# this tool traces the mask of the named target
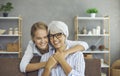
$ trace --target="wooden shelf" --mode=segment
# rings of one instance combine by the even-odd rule
[[[22,19],[19,17],[0,17],[0,19],[14,19],[12,20],[16,19],[14,20],[18,19]]]
[[[109,51],[105,50],[107,51],[83,51],[83,53],[109,53]]]
[[[99,57],[98,58],[100,57],[101,60],[101,58],[107,61],[105,62],[107,63],[102,62],[104,63],[101,63],[101,68],[107,68],[108,70],[108,72],[104,72],[109,76],[110,76],[110,20],[109,16],[101,17],[94,17],[96,18],[88,17],[81,17],[75,16],[74,22],[75,34],[75,40],[78,40],[79,42],[80,39],[89,43],[89,46],[94,45],[94,44],[98,46],[101,45],[102,43],[105,47],[105,50],[101,51],[98,49],[97,49],[93,51],[92,51],[89,49],[85,51],[83,51],[83,54],[96,54],[101,56],[97,56]],[[96,30],[95,33],[94,34],[91,33],[94,32],[93,28],[94,30],[94,28],[97,29],[97,26],[101,27],[99,28],[101,29],[97,31],[100,33],[96,34]],[[86,34],[82,34],[79,32],[83,32],[86,30],[89,31],[84,33],[88,33]],[[97,41],[99,40],[100,41],[101,39],[101,42],[98,43]],[[91,32],[90,34],[88,34],[90,30]],[[87,26],[87,30],[86,28]],[[84,31],[84,27],[85,29]],[[100,47],[96,47],[98,48]],[[82,28],[83,27],[83,30]]]
[[[4,50],[0,50],[0,54],[18,54],[18,57],[22,57],[21,54],[22,56],[21,52],[22,54],[21,46],[22,48],[22,42],[21,44],[22,40],[22,17],[20,16],[16,17],[0,17],[0,22],[2,26],[0,27],[5,28],[6,32],[1,34],[0,33],[1,40],[3,44],[4,45],[0,44],[5,47],[2,49]],[[10,52],[6,51],[7,46],[8,48],[7,44],[9,43],[13,44],[11,43],[16,43],[13,41],[16,40],[17,40],[18,45],[18,49],[17,52]],[[19,28],[17,29],[17,33],[16,34],[12,33],[14,34],[8,34],[10,31],[9,29],[11,28]],[[17,47],[15,46],[11,46],[13,45],[9,46],[12,48]],[[14,30],[12,29],[13,32],[16,32],[16,30]],[[13,40],[11,38],[11,37],[15,39]],[[9,40],[5,40],[8,38],[9,38]],[[4,38],[3,42],[2,39],[2,38]],[[7,28],[5,27],[8,26]],[[13,24],[14,22],[14,26]],[[8,33],[6,33],[7,31]]]
[[[1,36],[22,36],[20,35],[11,35],[7,34],[4,34],[0,35]]]
[[[101,63],[101,68],[109,68],[110,66],[109,65],[105,63]]]
[[[88,17],[77,17],[78,21],[79,19],[84,20],[101,20],[110,19],[107,17],[94,17],[96,18]]]
[[[77,36],[111,36],[108,34],[103,34],[97,35],[91,34],[93,35],[85,34],[77,34]]]
[[[0,51],[0,54],[18,54],[20,52],[10,52],[4,51]]]

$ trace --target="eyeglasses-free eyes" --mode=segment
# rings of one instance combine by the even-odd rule
[[[53,39],[55,37],[58,39],[62,37],[62,35],[65,35],[62,33],[57,33],[55,34],[51,34],[47,36],[51,39]]]

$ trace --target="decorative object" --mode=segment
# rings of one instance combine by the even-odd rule
[[[13,33],[13,28],[9,28],[9,35],[12,35]]]
[[[97,26],[96,29],[96,34],[99,35],[100,35],[100,26]]]
[[[10,2],[8,2],[4,5],[5,4],[1,5],[0,10],[1,11],[3,12],[3,17],[8,17],[8,13],[12,10],[10,9],[13,9],[12,3]]]
[[[87,59],[93,59],[93,55],[91,54],[84,54],[84,58]]]
[[[88,35],[92,35],[92,32],[90,31],[89,30]]]
[[[120,59],[119,59],[115,61],[114,61],[111,67],[111,76],[120,76]]]
[[[0,35],[4,33],[5,33],[6,30],[2,29],[0,29]]]
[[[92,30],[93,35],[97,34],[96,33],[96,29],[94,27]]]
[[[99,59],[101,60],[101,64],[105,63],[104,62],[104,59]]]
[[[100,48],[98,49],[102,51],[106,48],[105,47],[104,45],[101,45],[97,48]]]
[[[95,8],[90,8],[86,10],[86,13],[90,14],[92,18],[95,18],[96,14],[97,12],[98,14],[98,10]]]
[[[18,35],[18,28],[14,28],[14,35]]]
[[[87,34],[87,30],[85,26],[84,26],[81,32],[83,34]]]
[[[103,34],[106,34],[106,31],[107,30],[103,29]]]
[[[90,48],[93,52],[96,48],[96,46],[95,45],[91,45]]]
[[[17,52],[19,50],[18,46],[18,42],[14,43],[8,43],[7,46],[7,51],[10,52]]]

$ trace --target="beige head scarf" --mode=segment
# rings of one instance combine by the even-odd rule
[[[67,38],[69,34],[67,25],[63,22],[61,21],[52,21],[48,26],[48,31],[51,33],[64,33],[64,34],[66,37]]]

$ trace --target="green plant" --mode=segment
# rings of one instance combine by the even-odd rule
[[[4,5],[5,4],[1,5],[0,10],[1,11],[3,11],[5,13],[11,11],[11,9],[13,9],[12,3],[10,2],[8,2]]]
[[[90,13],[88,14],[94,13],[98,13],[98,10],[95,8],[90,8],[88,9],[87,9],[86,13]]]

